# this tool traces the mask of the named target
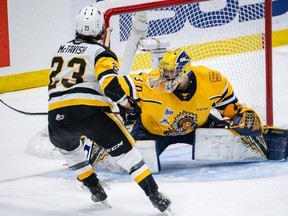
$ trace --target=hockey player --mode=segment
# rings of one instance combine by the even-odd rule
[[[137,120],[131,132],[132,136],[137,140],[155,140],[156,144],[156,149],[158,157],[169,145],[179,143],[195,144],[195,132],[196,128],[215,127],[225,127],[230,129],[237,136],[241,135],[244,142],[260,154],[266,158],[269,150],[262,135],[264,131],[261,121],[255,110],[240,103],[234,93],[232,86],[228,80],[219,72],[204,66],[191,66],[190,59],[186,52],[180,49],[176,49],[165,53],[159,64],[159,68],[154,69],[149,73],[131,74],[120,78],[119,80],[124,90],[132,97],[137,98],[138,103],[142,110],[141,118]],[[276,135],[282,134],[278,141],[282,142],[281,150],[277,149],[278,153],[282,152],[285,156],[273,155],[277,160],[280,157],[287,157],[287,131],[283,130],[274,130]],[[226,121],[220,121],[210,113],[213,108],[219,112],[222,117],[226,117]],[[129,124],[129,113],[120,107],[120,113],[123,119]],[[278,138],[270,136],[273,130],[269,130],[269,141],[275,142]]]
[[[232,120],[237,116],[237,121],[240,115],[244,118],[248,113],[252,124],[249,129],[245,124],[243,129],[256,134],[260,134],[262,130],[261,122],[257,114],[254,110],[239,103],[236,97],[229,81],[217,71],[211,69],[204,66],[192,67],[189,56],[182,49],[178,49],[166,52],[160,62],[159,67],[153,70],[149,73],[132,74],[128,76],[124,76],[121,84],[124,89],[135,89],[127,93],[135,98],[139,98],[139,105],[142,109],[141,119],[137,120],[131,132],[135,139],[157,140],[157,149],[159,156],[170,144],[177,143],[188,143],[192,144],[194,135],[193,131],[198,127],[205,127],[211,125],[210,112],[212,108],[217,109],[222,115],[227,117]],[[240,126],[238,122],[231,122],[235,129]]]
[[[110,50],[99,42],[103,37],[105,31],[103,13],[95,4],[84,7],[77,16],[76,33],[75,39],[59,46],[52,60],[51,66],[49,88],[49,111],[48,116],[50,141],[59,149],[63,157],[66,161],[70,169],[74,171],[78,178],[91,192],[91,197],[94,202],[102,202],[106,200],[107,196],[85,154],[83,147],[79,141],[82,134],[95,141],[107,151],[117,162],[122,167],[127,170],[134,180],[144,191],[154,206],[162,212],[170,209],[170,200],[158,191],[158,187],[149,169],[143,160],[141,155],[134,147],[135,141],[121,121],[115,114],[111,112],[112,102],[116,103],[135,117],[139,116],[140,110],[134,100],[127,96],[119,84],[117,75],[119,63],[115,54]]]

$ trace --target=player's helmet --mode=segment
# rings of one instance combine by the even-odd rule
[[[159,64],[159,69],[161,82],[164,82],[165,90],[170,93],[174,91],[180,83],[182,83],[184,79],[191,70],[190,58],[189,57],[186,52],[180,49],[176,49],[176,50],[169,51],[165,53],[162,59]]]
[[[95,4],[91,4],[91,5],[86,6],[80,10],[76,18],[76,32],[80,34],[80,35],[98,37],[103,35],[104,33],[105,28],[104,21],[104,17],[103,13]]]

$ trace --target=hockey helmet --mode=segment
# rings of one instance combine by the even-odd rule
[[[165,53],[162,59],[159,64],[160,80],[164,83],[165,89],[169,93],[174,91],[177,87],[178,85],[182,83],[184,79],[191,70],[190,58],[189,57],[186,52],[180,49],[176,49],[176,50],[169,51]]]
[[[104,18],[103,11],[94,4],[93,4],[86,6],[80,10],[76,18],[76,32],[82,35],[87,36],[91,36],[96,37],[100,35],[101,37],[104,33],[105,27],[104,22]]]

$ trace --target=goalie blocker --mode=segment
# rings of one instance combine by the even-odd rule
[[[195,136],[194,143],[192,146],[192,159],[198,161],[225,162],[252,162],[270,160],[283,160],[287,159],[288,149],[288,130],[274,127],[264,127],[264,131],[263,135],[257,136],[241,136],[237,135],[229,129],[221,128],[197,128],[195,131]],[[96,166],[102,166],[114,172],[119,172],[123,171],[113,160],[113,158],[108,156],[104,149],[101,150],[97,144],[86,141],[85,146],[86,144],[87,155],[90,159],[90,163]],[[151,140],[142,140],[136,142],[136,147],[140,152],[144,160],[153,173],[158,173],[161,169],[159,157],[156,152],[156,148],[155,141]]]

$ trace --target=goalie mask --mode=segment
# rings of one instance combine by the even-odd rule
[[[191,70],[190,58],[189,57],[186,53],[186,52],[180,49],[176,49],[178,50],[169,51],[165,53],[159,65],[159,69],[161,82],[165,83],[164,84],[165,90],[169,93],[173,92],[177,87],[178,85],[182,83],[184,79]]]
[[[81,9],[76,18],[76,32],[80,34],[80,35],[98,37],[98,39],[102,39],[105,29],[103,12],[95,5],[91,4]]]

